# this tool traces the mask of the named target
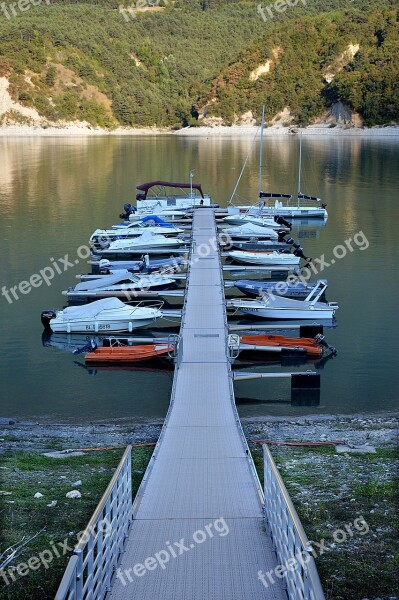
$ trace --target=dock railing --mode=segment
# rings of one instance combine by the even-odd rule
[[[263,444],[264,464],[264,490],[265,502],[264,509],[266,525],[271,534],[280,565],[285,569],[285,580],[287,587],[288,600],[325,600],[315,562],[312,553],[312,548],[271,454],[267,446]]]
[[[103,600],[111,588],[111,583],[126,542],[133,516],[132,507],[131,450],[131,446],[128,446],[100,502],[92,516],[77,545],[69,562],[55,597],[56,600]]]

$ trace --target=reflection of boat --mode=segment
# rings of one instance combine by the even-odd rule
[[[240,251],[230,251],[227,255],[235,261],[241,263],[259,265],[288,265],[297,266],[300,262],[300,257],[298,257],[293,254],[280,253],[276,251],[264,251],[260,252]]]
[[[127,364],[118,364],[114,363],[88,366],[77,361],[74,361],[76,365],[86,370],[89,376],[95,376],[100,372],[104,372],[127,371],[137,373],[164,373],[169,375],[169,372],[174,369],[173,362],[168,359],[163,357],[159,357],[153,361],[146,361],[145,366],[141,363]]]
[[[124,345],[114,345],[103,347],[98,347],[86,354],[85,359],[86,364],[128,364],[150,360],[163,356],[170,356],[174,349],[173,344],[147,344],[145,345],[128,346]]]
[[[51,347],[56,349],[74,354],[77,354],[80,349],[88,344],[92,341],[98,345],[100,345],[105,336],[97,335],[88,335],[76,333],[53,333],[50,329],[45,329],[42,334],[42,345],[45,347]]]
[[[64,293],[68,298],[69,301],[84,299],[108,297],[112,296],[117,297],[128,297],[140,291],[153,291],[169,289],[173,286],[177,287],[176,280],[166,277],[160,274],[140,275],[136,275],[126,270],[120,270],[109,275],[101,276],[96,279],[92,279],[87,281],[83,281],[75,286],[70,288]]]
[[[49,328],[55,332],[65,332],[69,333],[78,332],[102,332],[106,333],[131,331],[136,328],[149,325],[163,316],[160,309],[161,304],[160,302],[156,308],[145,306],[139,304],[135,306],[128,306],[116,298],[107,298],[81,306],[74,306],[68,307],[62,310],[55,311],[51,310],[43,311],[41,316],[42,322],[45,328]]]
[[[298,280],[294,282],[290,281],[278,281],[278,282],[250,280],[238,280],[234,282],[235,287],[247,296],[252,297],[257,297],[266,293],[296,299],[305,299],[318,283],[310,283],[304,284]],[[327,284],[327,280],[320,280],[323,284]],[[321,298],[322,300],[324,297],[324,293]]]
[[[175,342],[177,334],[169,331],[155,330],[144,329],[140,332],[140,336],[128,337],[110,337],[107,333],[102,334],[68,333],[55,333],[48,329],[42,332],[42,343],[43,347],[51,347],[66,352],[74,354],[80,354],[88,351],[90,347],[99,346],[108,346],[116,341],[120,344],[127,346],[131,346],[138,343],[143,344],[157,344],[170,345]]]
[[[229,301],[229,306],[236,309],[239,313],[251,315],[268,319],[310,319],[314,320],[325,319],[332,319],[336,311],[339,307],[336,303],[324,303],[318,301],[324,292],[327,286],[320,282],[309,294],[305,300],[297,300],[276,296],[265,295],[259,299],[237,299]]]

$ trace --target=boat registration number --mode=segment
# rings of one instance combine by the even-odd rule
[[[108,330],[111,328],[110,324],[101,324],[98,326],[98,330]],[[86,328],[86,330],[94,331],[95,330],[95,326],[93,325],[87,325]]]

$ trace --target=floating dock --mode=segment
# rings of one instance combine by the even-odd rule
[[[109,600],[177,600],[234,600],[287,599],[281,579],[266,590],[258,578],[258,570],[269,571],[278,565],[270,533],[265,531],[262,508],[264,500],[261,486],[242,431],[235,405],[232,373],[227,353],[227,325],[223,280],[219,250],[210,248],[206,258],[196,254],[199,244],[206,244],[217,235],[213,209],[195,210],[193,223],[193,250],[187,282],[187,293],[182,318],[181,335],[170,407],[161,436],[134,504],[134,517],[120,565],[120,577],[115,577]],[[132,575],[129,582],[123,574],[170,545],[183,539],[188,549],[182,555],[170,559],[164,569],[159,567],[143,576]],[[215,530],[200,544],[195,542],[195,533],[223,519],[229,532],[221,536]]]

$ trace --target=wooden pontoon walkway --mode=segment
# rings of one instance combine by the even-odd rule
[[[135,503],[135,515],[118,573],[109,596],[111,600],[226,600],[287,599],[281,579],[266,589],[258,579],[258,570],[269,571],[278,565],[269,535],[265,530],[262,508],[263,496],[245,440],[235,407],[231,370],[226,352],[227,330],[223,279],[219,251],[207,243],[216,237],[214,210],[203,208],[195,211],[193,223],[193,245],[192,262],[187,283],[187,293],[181,331],[181,356],[175,371],[171,404],[161,437]],[[156,556],[166,557],[166,553],[170,556],[162,568]],[[174,548],[175,558],[169,548]]]

